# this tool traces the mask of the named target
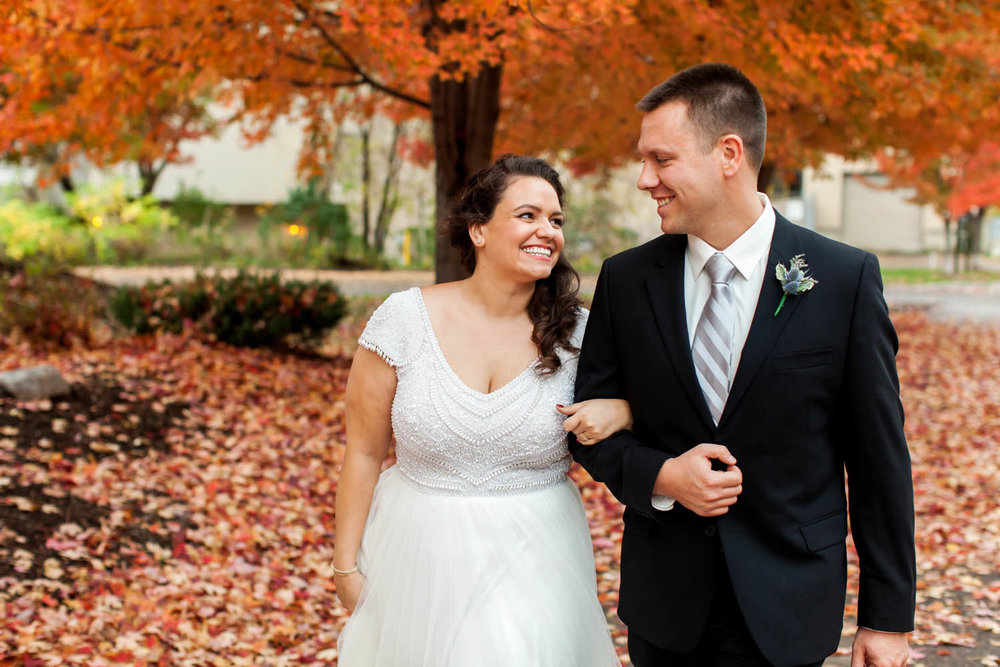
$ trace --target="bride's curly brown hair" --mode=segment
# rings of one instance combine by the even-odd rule
[[[462,264],[469,273],[474,272],[476,264],[475,250],[469,233],[470,224],[486,224],[493,216],[498,203],[513,179],[519,177],[538,177],[548,182],[556,192],[560,206],[563,206],[565,191],[558,174],[546,161],[536,157],[503,154],[489,167],[478,172],[469,179],[450,216],[444,220],[446,232],[452,246],[460,251]],[[536,281],[534,292],[527,307],[527,312],[534,325],[531,340],[540,349],[539,374],[550,374],[562,365],[556,350],[560,347],[572,353],[579,351],[570,342],[582,304],[578,297],[580,276],[561,252],[548,278]]]

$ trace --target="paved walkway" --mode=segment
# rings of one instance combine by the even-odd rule
[[[970,282],[957,281],[933,283],[889,284],[885,291],[887,300],[892,307],[912,307],[926,309],[931,318],[983,322],[1000,322],[1000,274],[997,280]],[[431,285],[435,279],[432,271],[353,271],[286,269],[281,272],[288,279],[333,281],[349,296],[389,294],[415,285]],[[179,281],[190,280],[197,271],[192,267],[81,267],[76,273],[110,284],[141,284],[147,281],[168,278]],[[584,275],[582,282],[582,292],[593,294],[596,275]],[[221,269],[223,275],[234,275],[237,269]]]

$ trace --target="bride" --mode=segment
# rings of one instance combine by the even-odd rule
[[[592,401],[571,406],[577,354],[587,315],[577,299],[578,276],[563,256],[563,189],[557,173],[541,159],[507,155],[471,178],[449,222],[450,237],[472,274],[468,279],[393,294],[375,311],[362,334],[347,385],[347,448],[337,492],[334,567],[338,597],[353,612],[339,638],[340,666],[462,666],[606,667],[619,665],[596,593],[592,542],[578,489],[566,474],[570,464],[564,427],[593,442],[632,424],[625,401]],[[397,463],[379,474],[393,435],[396,439]]]

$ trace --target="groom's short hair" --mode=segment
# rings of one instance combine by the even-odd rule
[[[648,113],[669,102],[680,101],[687,105],[689,119],[701,133],[706,144],[706,151],[711,149],[719,138],[727,134],[736,134],[742,138],[750,166],[758,172],[764,158],[767,118],[763,100],[755,85],[735,67],[722,63],[704,63],[682,70],[648,92],[636,105],[641,112]]]

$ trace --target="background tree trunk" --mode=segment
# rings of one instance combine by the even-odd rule
[[[767,193],[776,172],[776,166],[774,162],[766,159],[762,164],[758,176],[757,188],[758,192]]]
[[[399,140],[402,134],[402,122],[396,122],[393,126],[393,133],[387,157],[386,173],[384,178],[380,203],[375,221],[374,238],[374,254],[380,258],[383,252],[390,221],[398,205],[398,198],[397,191],[400,167],[399,146]]]
[[[139,159],[137,163],[139,171],[141,184],[141,196],[145,196],[151,194],[159,177],[168,163],[166,160],[161,161],[159,165],[152,161]]]
[[[487,166],[492,156],[496,125],[499,115],[500,89],[502,65],[484,65],[475,77],[466,77],[463,81],[443,80],[436,76],[430,81],[432,126],[436,161],[436,222],[438,230],[435,254],[435,279],[438,283],[464,278],[467,274],[461,265],[458,253],[453,250],[447,240],[441,237],[441,221],[450,214],[452,205],[469,175]]]
[[[364,125],[361,130],[362,148],[362,176],[361,180],[362,186],[362,247],[367,251],[370,246],[370,203],[369,205],[370,191],[371,170],[370,163],[370,127]]]

